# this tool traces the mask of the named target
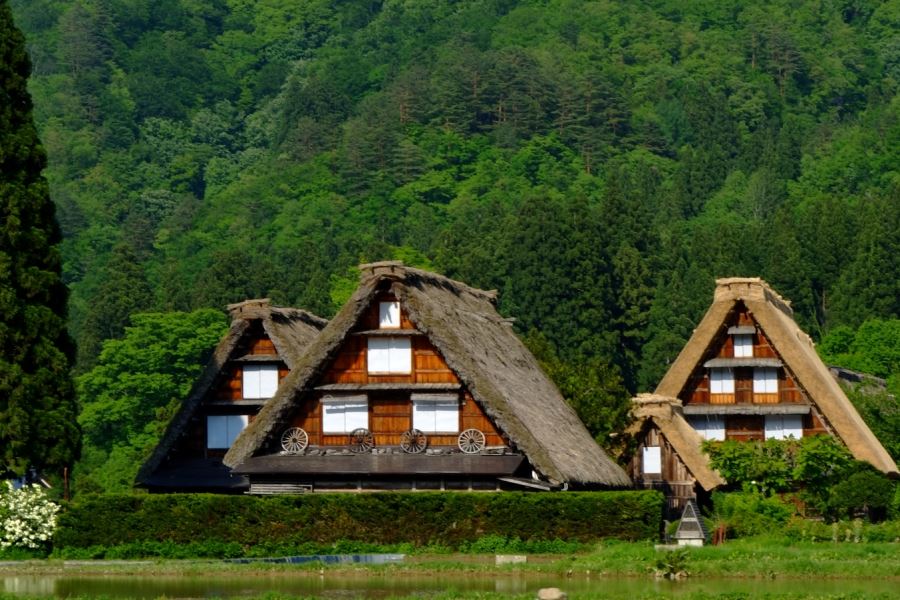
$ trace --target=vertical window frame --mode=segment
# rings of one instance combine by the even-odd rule
[[[379,320],[378,329],[401,329],[401,310],[399,301],[381,301],[378,303],[379,315]]]

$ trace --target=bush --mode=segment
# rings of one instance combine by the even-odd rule
[[[65,557],[79,549],[109,552],[110,547],[128,546],[120,551],[145,556],[166,556],[166,552],[192,552],[196,556],[231,556],[239,546],[244,555],[271,555],[305,549],[314,554],[326,549],[333,553],[357,552],[399,545],[416,548],[433,545],[472,550],[476,544],[494,545],[508,551],[547,552],[561,543],[586,543],[605,538],[655,539],[660,529],[663,498],[657,491],[629,492],[507,493],[488,494],[448,493],[318,494],[268,497],[191,494],[153,495],[111,495],[82,497],[70,504],[62,515],[54,541],[55,555]]]
[[[11,481],[6,481],[6,489],[0,492],[0,549],[20,548],[32,550],[43,549],[48,545],[56,525],[59,506],[48,499],[43,488],[35,484],[15,489]]]
[[[719,524],[724,524],[729,537],[741,537],[768,534],[778,530],[785,525],[795,512],[794,506],[785,502],[777,496],[767,497],[761,493],[753,492],[737,492],[729,493],[717,492],[712,495],[714,511],[714,520]]]
[[[884,475],[870,468],[851,475],[845,480],[830,488],[828,504],[829,515],[834,518],[864,516],[871,521],[877,522],[885,519],[894,499],[895,485]]]

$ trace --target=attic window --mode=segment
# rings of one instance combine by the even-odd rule
[[[642,464],[642,474],[661,474],[661,449],[659,446],[643,447]]]
[[[733,336],[734,348],[734,357],[738,358],[749,357],[753,357],[753,336],[750,334],[738,334]]]
[[[412,394],[411,398],[413,406],[413,427],[425,433],[459,433],[459,399],[457,394]]]
[[[412,357],[411,338],[407,337],[368,337],[367,366],[368,373],[383,374],[409,374],[412,370]]]
[[[248,424],[248,415],[211,415],[207,417],[207,449],[226,449],[230,448],[234,441],[241,432]]]
[[[322,410],[322,431],[326,434],[340,434],[349,433],[358,428],[368,428],[368,399],[366,395],[331,395],[321,398]]]
[[[264,399],[273,397],[277,391],[278,385],[278,365],[270,364],[262,364],[258,365],[246,364],[243,367],[242,395],[244,399]]]
[[[395,301],[391,302],[379,302],[379,328],[384,329],[398,329],[401,327],[400,316],[400,307],[399,302]]]

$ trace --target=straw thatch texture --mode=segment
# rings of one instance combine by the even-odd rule
[[[885,473],[898,474],[897,466],[860,416],[815,351],[813,341],[796,325],[790,305],[760,278],[729,278],[718,280],[713,303],[697,328],[655,391],[658,395],[674,397],[680,396],[694,370],[703,358],[716,336],[725,326],[726,317],[738,301],[743,302],[786,366],[838,436],[857,459],[866,461]]]
[[[555,483],[567,482],[621,487],[630,485],[629,477],[600,448],[505,320],[495,310],[496,293],[479,290],[435,274],[390,262],[362,266],[361,284],[352,297],[311,346],[274,399],[264,407],[256,419],[237,439],[225,457],[225,464],[234,467],[260,451],[279,426],[287,421],[296,403],[302,400],[331,361],[347,335],[370,304],[381,283],[387,281],[418,330],[425,334],[485,411],[540,473]]]
[[[709,457],[702,450],[703,437],[684,419],[681,409],[681,401],[675,398],[650,394],[640,394],[633,400],[635,421],[629,428],[629,433],[640,434],[648,420],[655,424],[671,445],[684,464],[704,490],[709,491],[726,483],[719,473],[711,467]]]
[[[154,451],[139,471],[136,479],[138,483],[145,483],[170,452],[190,421],[192,416],[209,392],[222,369],[233,355],[243,336],[254,320],[260,320],[264,330],[269,336],[281,357],[290,369],[304,350],[326,324],[326,320],[303,310],[270,306],[268,299],[258,299],[227,306],[232,320],[229,330],[216,347],[206,366],[188,396],[170,422]]]

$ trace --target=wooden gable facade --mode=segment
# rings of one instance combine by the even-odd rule
[[[684,415],[705,439],[763,440],[772,438],[781,439],[792,436],[798,438],[827,432],[821,413],[801,386],[744,303],[737,301],[710,345],[702,361],[696,365],[681,395]]]
[[[175,417],[149,460],[142,466],[137,483],[152,492],[191,491],[243,492],[250,486],[246,478],[234,475],[221,461],[233,441],[254,419],[264,404],[275,395],[279,385],[289,372],[289,365],[327,322],[304,311],[270,306],[268,299],[247,301],[227,307],[233,319],[228,333],[220,342],[201,377]]]
[[[437,275],[392,262],[361,266],[361,282],[357,292],[326,328],[294,370],[279,393],[229,450],[224,462],[249,478],[251,494],[338,490],[431,489],[500,490],[566,488],[569,468],[572,485],[619,487],[628,485],[627,476],[603,453],[502,317],[495,312],[495,295]],[[580,463],[566,445],[575,445],[584,455]],[[547,442],[534,436],[548,429]]]
[[[486,448],[503,449],[507,447],[500,433],[427,337],[412,324],[406,310],[391,293],[383,291],[378,294],[347,337],[315,386],[315,392],[300,404],[290,426],[304,429],[308,437],[308,444],[322,448],[347,448],[350,433],[357,427],[341,432],[323,426],[329,404],[339,403],[343,397],[366,402],[366,415],[354,422],[371,433],[374,446],[381,448],[400,448],[403,434],[414,429],[422,432],[429,449],[457,450],[460,432],[473,429],[484,433]],[[398,354],[408,352],[409,358],[399,358],[400,366],[386,371],[369,363],[370,345],[374,341],[397,342]],[[426,410],[420,410],[416,415],[416,404],[442,404],[441,428],[424,421]],[[398,327],[380,326],[379,313],[385,304],[395,306],[400,317]]]
[[[713,304],[652,395],[635,399],[635,423],[630,431],[637,436],[639,451],[632,457],[628,470],[638,486],[663,488],[680,505],[693,495],[688,484],[693,481],[693,494],[705,492],[725,483],[718,474],[710,471],[706,455],[699,449],[703,441],[788,439],[831,434],[840,440],[857,459],[866,461],[887,474],[897,474],[897,466],[869,429],[817,355],[810,338],[798,328],[789,304],[759,278],[718,279]],[[668,444],[675,436],[680,443]]]

